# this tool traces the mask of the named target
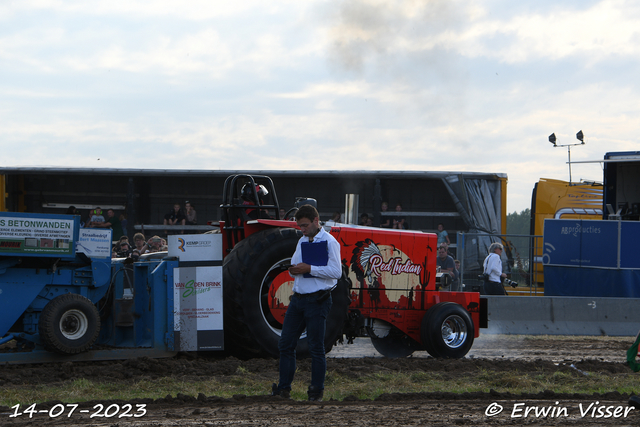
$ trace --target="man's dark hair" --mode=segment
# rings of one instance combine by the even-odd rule
[[[299,208],[295,215],[296,222],[303,218],[306,218],[313,222],[315,218],[319,218],[319,214],[316,208],[309,204],[305,204]]]

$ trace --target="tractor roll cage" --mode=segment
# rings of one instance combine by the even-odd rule
[[[229,243],[229,250],[233,248],[236,244],[245,238],[244,228],[244,224],[248,221],[254,220],[262,216],[270,217],[265,212],[273,210],[275,213],[275,219],[280,220],[280,209],[276,193],[275,187],[270,177],[263,175],[238,174],[229,176],[225,181],[223,191],[223,201],[220,206],[222,210],[222,217],[224,221],[224,230],[227,234],[227,240]],[[242,188],[247,184],[251,184],[251,205],[242,199],[241,194]],[[264,185],[268,192],[265,200],[260,199],[256,190],[256,185]],[[248,211],[255,211],[257,218],[250,217]]]

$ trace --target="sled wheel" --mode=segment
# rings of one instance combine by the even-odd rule
[[[462,358],[469,352],[474,340],[474,326],[470,315],[461,305],[451,302],[442,302],[431,307],[427,312],[423,318],[421,326],[421,338],[423,343],[430,355],[436,358]]]
[[[410,356],[415,351],[421,349],[420,344],[389,323],[381,320],[375,319],[372,327],[367,327],[367,331],[371,339],[372,344],[377,351],[384,356],[390,358],[402,358]]]
[[[298,230],[291,228],[273,228],[256,233],[239,242],[225,259],[223,267],[224,287],[225,346],[240,357],[255,356],[279,357],[278,342],[281,336],[283,312],[288,305],[293,280],[284,266],[289,264],[301,234]],[[332,293],[333,305],[326,322],[325,351],[329,352],[340,335],[348,313],[349,297],[348,283],[341,279]],[[309,352],[304,332],[297,346],[296,353],[298,358],[309,357]],[[275,284],[282,285],[282,290],[275,288]]]
[[[39,329],[40,337],[46,349],[63,354],[76,354],[88,350],[96,340],[100,331],[100,321],[99,314],[95,306],[89,299],[77,294],[65,294],[55,298],[46,305],[39,318]]]

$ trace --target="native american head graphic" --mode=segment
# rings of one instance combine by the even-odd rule
[[[358,280],[362,281],[366,278],[367,283],[371,285],[375,278],[376,277],[372,277],[371,261],[371,257],[375,255],[380,256],[382,255],[380,250],[376,244],[372,240],[367,238],[363,241],[357,242],[352,253],[351,266],[352,271],[355,273]]]

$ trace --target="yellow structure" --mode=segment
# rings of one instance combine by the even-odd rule
[[[6,189],[6,179],[5,175],[0,175],[0,190],[1,194],[0,201],[0,211],[6,211],[6,200],[7,196]]]
[[[531,211],[532,219],[531,236],[542,236],[544,228],[544,220],[548,218],[579,219],[603,219],[603,185],[599,183],[571,183],[559,180],[541,178],[534,188]],[[543,283],[543,268],[542,263],[537,261],[543,256],[542,238],[539,237],[539,244],[535,245],[534,252],[535,267],[534,272],[535,280],[539,285]]]

